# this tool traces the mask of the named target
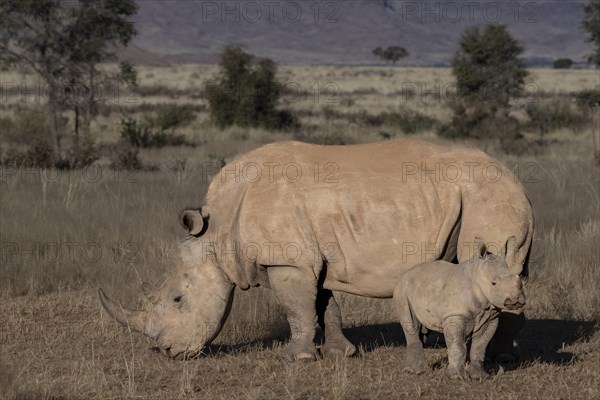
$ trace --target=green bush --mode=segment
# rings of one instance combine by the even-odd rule
[[[0,118],[0,142],[4,144],[8,143],[17,144],[30,144],[39,139],[50,138],[50,132],[47,123],[47,118],[44,113],[29,111],[19,111],[13,118],[6,116]]]
[[[555,130],[563,128],[571,128],[576,131],[579,131],[585,123],[584,115],[572,105],[568,99],[554,99],[550,101],[531,103],[527,105],[525,109],[530,120],[527,127],[540,133],[540,140],[544,141],[544,135]]]
[[[357,124],[378,127],[385,127],[393,129],[399,129],[406,134],[412,134],[434,128],[436,124],[437,120],[424,114],[408,109],[402,109],[398,111],[388,112],[383,112],[379,114],[370,114],[363,110],[352,114],[335,114],[341,117],[346,115],[349,121]],[[330,113],[333,111],[327,111]]]
[[[3,165],[15,168],[39,168],[46,169],[55,167],[57,160],[55,157],[53,149],[47,140],[38,138],[31,143],[26,150],[22,151],[10,148],[3,156],[2,161]]]
[[[173,131],[176,129],[185,127],[195,120],[196,116],[194,111],[190,107],[176,106],[168,106],[156,112],[156,114],[151,116],[147,116],[146,119],[148,125],[153,127],[159,131]]]
[[[144,169],[143,164],[139,158],[139,148],[131,145],[125,142],[120,142],[115,148],[111,158],[110,168],[114,170],[140,170]]]
[[[55,163],[55,167],[59,169],[68,169],[68,170],[84,168],[92,164],[99,159],[101,155],[99,150],[93,142],[89,140],[85,140],[81,143],[74,144],[69,150],[68,156],[59,160]]]
[[[276,109],[277,103],[282,93],[282,87],[276,79],[276,65],[270,60],[262,60],[257,65],[253,65],[254,56],[246,53],[238,46],[227,46],[221,55],[219,76],[215,84],[206,87],[206,94],[210,107],[211,117],[216,125],[222,129],[234,125],[245,127],[262,127],[268,129],[290,129],[299,127],[299,122],[289,111]]]
[[[130,118],[126,118],[121,121],[121,128],[120,132],[121,138],[132,146],[140,148],[159,148],[167,146],[191,146],[192,144],[182,135],[175,132],[176,129],[187,125],[196,118],[193,111],[184,107],[171,106],[157,112],[156,114],[145,117],[143,122]]]
[[[518,140],[523,137],[520,131],[520,125],[517,119],[509,115],[506,109],[494,107],[484,103],[480,103],[469,107],[465,106],[461,101],[453,106],[453,116],[450,123],[442,125],[438,130],[438,135],[445,138],[452,139],[464,138],[475,139],[498,139],[502,144],[503,148],[507,149],[509,141]]]
[[[297,130],[292,137],[296,140],[303,142],[324,145],[347,145],[356,143],[355,139],[343,133],[339,132],[318,132],[314,130]]]
[[[554,61],[553,66],[554,69],[569,69],[573,66],[573,61],[569,58],[561,58]]]
[[[586,108],[600,107],[600,90],[594,89],[587,89],[576,93],[575,98],[578,105],[579,106],[585,109]]]

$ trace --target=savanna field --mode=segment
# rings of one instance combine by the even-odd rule
[[[326,399],[467,398],[504,399],[600,399],[600,165],[594,160],[592,126],[600,134],[599,116],[583,115],[572,99],[571,93],[600,86],[597,70],[531,70],[525,96],[515,101],[511,112],[527,126],[525,107],[533,102],[565,120],[551,126],[540,143],[537,129],[523,129],[528,140],[511,149],[492,140],[451,142],[435,135],[440,124],[450,121],[453,81],[449,68],[280,67],[278,77],[288,90],[280,105],[296,113],[302,126],[293,132],[238,128],[218,129],[210,122],[204,89],[217,70],[215,66],[183,65],[168,67],[139,67],[139,87],[134,93],[124,89],[107,93],[91,131],[101,156],[90,168],[68,171],[2,167],[0,186],[0,397],[48,399],[79,398]],[[527,324],[518,337],[519,360],[511,364],[486,364],[493,377],[485,382],[449,381],[443,377],[448,355],[441,341],[425,350],[430,371],[420,376],[402,374],[400,364],[406,348],[391,300],[368,299],[337,293],[342,311],[346,336],[359,348],[359,354],[351,359],[282,364],[276,354],[288,335],[287,322],[269,289],[236,290],[232,312],[224,328],[203,357],[189,361],[171,361],[152,350],[154,342],[119,325],[102,308],[96,291],[100,287],[124,306],[141,309],[148,306],[142,298],[139,284],[144,281],[160,286],[173,270],[178,241],[184,233],[177,221],[180,210],[201,204],[211,176],[222,163],[238,154],[273,141],[294,139],[326,144],[362,143],[408,136],[437,143],[482,148],[508,165],[523,183],[534,207],[536,225],[527,292]],[[195,111],[195,119],[180,132],[193,145],[144,149],[138,154],[144,169],[132,171],[110,169],[111,160],[117,149],[122,118],[141,118],[168,104],[186,105]],[[1,136],[3,149],[24,147],[29,139],[14,139],[19,128],[33,139],[42,109],[34,94],[12,95],[2,98],[1,116],[19,122]],[[34,77],[3,71],[2,81],[35,86]],[[413,116],[409,122],[381,117],[401,112]]]

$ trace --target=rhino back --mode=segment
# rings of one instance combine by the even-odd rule
[[[257,257],[231,258],[225,269],[243,268],[246,276],[254,274],[255,265],[296,265],[317,276],[325,266],[324,287],[372,297],[391,297],[397,277],[401,272],[426,259],[433,260],[441,258],[448,244],[450,233],[459,221],[462,203],[462,188],[470,183],[463,178],[447,180],[435,174],[421,171],[445,163],[464,160],[484,162],[486,155],[472,150],[452,149],[414,140],[397,140],[362,145],[344,146],[321,146],[295,142],[273,143],[242,155],[227,166],[213,179],[206,197],[206,209],[210,210],[212,224],[218,231],[218,240],[260,250],[246,252]]]

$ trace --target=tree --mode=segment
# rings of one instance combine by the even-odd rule
[[[298,124],[294,117],[287,111],[276,109],[277,103],[283,92],[283,87],[276,79],[276,65],[269,59],[260,61],[257,65],[253,65],[254,57],[246,52],[239,46],[226,46],[221,55],[219,76],[215,84],[207,86],[207,96],[210,107],[211,117],[218,127],[223,128],[233,125],[248,127],[256,127],[261,126],[268,129],[285,129],[290,128]]]
[[[504,25],[489,24],[482,32],[478,27],[470,28],[462,34],[459,43],[459,48],[452,61],[453,72],[457,81],[457,92],[460,97],[468,102],[483,101],[487,103],[496,103],[498,107],[507,107],[511,98],[522,94],[526,76],[528,75],[524,62],[520,57],[524,48],[512,37]]]
[[[520,131],[519,121],[510,114],[510,99],[522,94],[527,71],[523,61],[520,57],[524,48],[512,37],[504,25],[489,24],[482,31],[476,27],[466,30],[461,36],[458,49],[452,61],[453,70],[457,83],[458,100],[452,104],[453,116],[451,123],[441,126],[438,134],[450,138],[468,137],[477,139],[490,138],[498,139],[502,148],[508,153],[518,149],[517,145],[523,137]]]
[[[553,66],[554,69],[570,69],[573,64],[573,61],[569,58],[561,58],[554,61]]]
[[[46,106],[51,135],[51,141],[55,156],[60,157],[61,153],[60,134],[61,113],[70,107],[76,113],[75,124],[78,133],[79,110],[83,108],[85,132],[89,135],[89,126],[97,99],[95,91],[101,75],[97,68],[97,64],[110,58],[116,46],[127,45],[135,33],[131,17],[138,11],[134,0],[87,0],[64,2],[49,0],[0,0],[0,17],[2,21],[2,37],[0,41],[0,58],[4,64],[16,64],[24,66],[39,75],[46,85],[48,94]]]
[[[380,47],[378,47],[372,51],[373,54],[383,60],[387,63],[391,62],[395,65],[400,59],[408,56],[409,52],[405,48],[398,46],[391,46],[384,50]]]
[[[588,56],[588,61],[600,68],[600,0],[592,0],[584,6],[585,15],[583,23],[584,28],[589,34],[587,41],[593,43],[595,46],[594,52]]]

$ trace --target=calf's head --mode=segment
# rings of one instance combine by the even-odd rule
[[[99,292],[101,302],[108,313],[120,323],[135,331],[142,333],[156,340],[161,353],[172,358],[182,359],[194,357],[217,336],[230,310],[233,296],[233,285],[218,266],[213,256],[209,254],[198,236],[205,230],[204,219],[200,210],[191,210],[183,213],[179,221],[188,230],[189,236],[180,246],[177,272],[160,288],[155,288],[146,283],[142,284],[142,291],[151,304],[150,311],[137,311],[125,309],[108,298],[101,288]]]
[[[515,237],[511,236],[507,240],[500,253],[501,254],[492,254],[488,252],[485,244],[481,239],[476,238],[477,251],[474,257],[476,272],[474,276],[475,283],[480,289],[483,294],[492,305],[500,309],[517,310],[525,306],[525,297],[521,277],[515,271],[511,271],[507,263],[506,259],[515,256],[510,253],[515,251]]]

